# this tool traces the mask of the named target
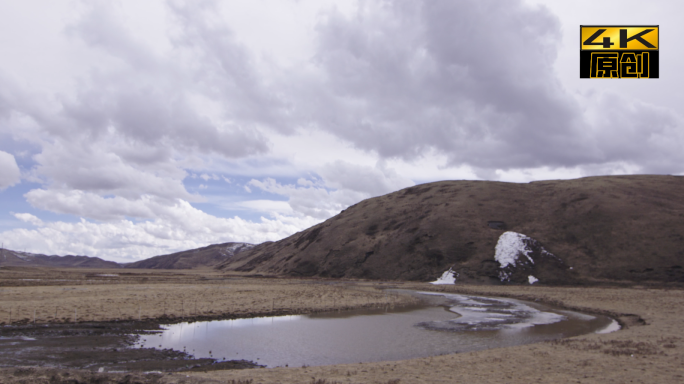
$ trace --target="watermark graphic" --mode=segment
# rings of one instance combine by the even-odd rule
[[[631,79],[652,78],[659,78],[659,26],[580,26],[580,78],[627,78]]]

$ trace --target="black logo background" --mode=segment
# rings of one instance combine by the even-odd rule
[[[590,78],[591,60],[591,54],[597,52],[603,53],[612,52],[619,53],[621,58],[623,53],[631,53],[640,54],[644,52],[648,52],[650,59],[649,78],[659,78],[659,51],[630,51],[626,50],[614,51],[593,51],[585,50],[580,52],[580,78]]]

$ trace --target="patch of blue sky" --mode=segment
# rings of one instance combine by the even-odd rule
[[[279,180],[283,177],[295,178],[302,177],[302,170],[287,160],[268,156],[263,157],[251,157],[238,160],[226,159],[214,157],[201,157],[204,162],[204,166],[202,170],[196,170],[193,172],[198,174],[207,173],[214,173],[246,178],[248,180],[255,179],[259,180],[268,177],[276,178]]]
[[[39,188],[40,184],[23,181],[21,183],[6,189],[0,192],[0,233],[15,228],[22,228],[31,229],[36,227],[33,224],[21,221],[14,216],[15,213],[28,213],[33,215],[45,222],[63,221],[64,222],[77,222],[81,219],[73,215],[57,213],[39,209],[34,207],[26,201],[24,194],[32,189]]]
[[[30,229],[35,227],[33,224],[21,221],[14,216],[15,213],[29,213],[45,221],[59,220],[66,221],[73,221],[77,220],[68,215],[64,215],[42,210],[35,208],[28,203],[24,196],[29,190],[42,187],[39,183],[31,182],[24,179],[19,183],[0,191],[0,232],[18,228],[23,228]],[[39,146],[26,141],[16,140],[10,134],[0,134],[0,150],[12,154],[24,178],[29,171],[37,165],[32,156],[41,151]]]
[[[228,175],[215,173],[207,174],[203,179],[200,172],[184,179],[184,185],[189,192],[201,195],[205,201],[201,202],[191,202],[192,206],[216,217],[231,218],[236,216],[248,221],[257,222],[261,221],[261,217],[272,218],[274,213],[285,214],[291,213],[288,203],[288,197],[263,190],[248,184],[252,177]],[[291,177],[272,177],[282,184],[297,184],[297,178]]]
[[[11,135],[5,134],[0,134],[0,150],[11,154],[14,156],[18,166],[24,172],[34,167],[36,163],[33,159],[33,155],[40,153],[42,149],[39,145],[25,141],[19,141],[14,139]]]

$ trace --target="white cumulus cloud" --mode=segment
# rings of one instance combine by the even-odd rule
[[[270,219],[262,217],[259,222],[249,222],[238,217],[230,218],[218,218],[194,208],[188,202],[178,201],[176,205],[166,210],[164,217],[152,220],[136,221],[123,219],[100,223],[83,219],[74,223],[60,221],[43,223],[38,218],[29,214],[16,214],[17,218],[37,225],[42,224],[39,228],[31,229],[19,228],[0,233],[0,238],[8,249],[26,249],[32,252],[51,254],[77,254],[102,257],[111,260],[124,261],[134,261],[152,256],[205,246],[210,244],[234,241],[254,243],[277,240],[314,225],[318,221],[309,217],[298,217],[275,215]]]
[[[27,213],[17,213],[13,215],[21,221],[30,223],[36,226],[40,226],[44,225],[43,221],[34,215]]]

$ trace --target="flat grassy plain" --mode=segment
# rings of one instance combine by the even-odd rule
[[[217,273],[212,270],[175,270],[171,271],[102,269],[95,270],[5,267],[0,269],[0,325],[15,324],[32,324],[35,320],[35,324],[79,322],[163,319],[174,321],[197,319],[232,318],[317,312],[389,305],[404,305],[416,300],[407,296],[389,295],[375,288],[376,284],[314,280],[283,279],[235,274]]]
[[[401,361],[314,367],[149,373],[99,373],[95,371],[44,367],[0,367],[0,383],[97,382],[218,383],[524,383],[544,382],[573,383],[684,383],[684,290],[671,288],[627,287],[476,286],[472,285],[438,286],[416,283],[273,278],[219,273],[213,270],[185,271],[42,269],[1,268],[0,273],[0,323],[8,324],[11,309],[13,327],[32,325],[34,309],[37,324],[133,321],[164,323],[195,319],[228,318],[411,304],[414,299],[407,296],[386,295],[381,289],[394,288],[442,291],[467,294],[512,297],[543,302],[566,308],[611,315],[622,323],[624,329],[610,334],[594,334],[529,345]],[[11,327],[0,327],[2,333]]]

